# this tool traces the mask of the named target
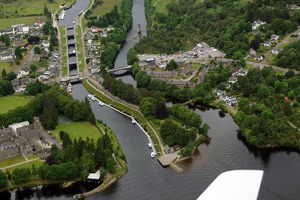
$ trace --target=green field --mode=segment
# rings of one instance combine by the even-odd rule
[[[0,30],[11,28],[12,25],[19,24],[33,25],[37,17],[38,16],[33,16],[29,17],[24,17],[12,18],[8,18],[0,19]]]
[[[62,122],[60,121],[58,125],[54,131],[52,131],[58,140],[60,140],[59,136],[59,132],[62,131],[63,131],[67,132],[72,140],[77,139],[81,136],[84,140],[86,137],[93,138],[95,142],[102,135],[101,133],[96,126],[91,125],[89,122],[74,122],[70,121]]]
[[[7,1],[3,2],[3,0],[0,0],[0,7],[3,12],[2,12],[5,16],[6,17],[7,16],[12,17],[10,16],[18,17],[30,15],[43,15],[44,7],[44,5],[46,5],[49,11],[53,12],[59,9],[59,5],[65,3],[65,4],[69,4],[73,1],[71,0],[54,0],[53,3],[49,3],[49,1],[47,0],[21,0]]]
[[[95,10],[92,12],[91,16],[101,16],[112,11],[115,5],[118,5],[118,8],[120,8],[121,2],[121,0],[103,0],[103,4],[101,6],[97,6]]]
[[[24,157],[22,156],[16,156],[14,157],[13,157],[3,160],[0,161],[0,166],[1,168],[16,164],[22,162],[26,161]]]
[[[167,7],[166,9],[167,4],[169,4],[173,2],[177,3],[180,1],[178,0],[155,0],[153,1],[152,2],[154,7],[155,5],[155,11],[161,13],[167,14],[168,12]]]
[[[14,95],[10,96],[0,97],[0,114],[2,113],[6,113],[7,111],[24,105],[31,101],[31,98],[21,96],[17,96]]]
[[[1,62],[0,65],[0,71],[1,73],[4,68],[6,71],[6,72],[10,72],[11,71],[10,68],[11,68],[10,65],[11,67],[10,63],[6,62]]]
[[[31,169],[33,164],[34,164],[36,168],[40,167],[44,162],[41,160],[37,160],[29,162],[16,166],[6,169],[11,173],[12,173],[14,169],[19,168],[27,168]]]

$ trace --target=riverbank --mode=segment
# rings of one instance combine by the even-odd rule
[[[141,126],[151,135],[153,140],[155,144],[160,144],[158,145],[157,146],[157,151],[161,156],[165,153],[162,151],[163,147],[162,142],[158,135],[158,134],[155,130],[150,124],[144,117],[137,108],[135,108],[128,104],[115,99],[107,94],[106,91],[105,92],[103,88],[101,88],[99,84],[95,85],[95,80],[92,84],[90,80],[83,80],[82,82],[84,86],[90,93],[94,94],[97,98],[106,103],[123,112],[132,116],[134,116],[136,121],[140,122]]]

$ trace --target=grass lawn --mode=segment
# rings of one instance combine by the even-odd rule
[[[59,133],[60,131],[64,131],[67,132],[72,140],[77,139],[80,137],[84,138],[85,140],[88,136],[90,139],[93,138],[95,142],[102,135],[101,133],[96,126],[91,125],[89,122],[74,122],[70,121],[62,122],[60,121],[58,125],[54,131],[51,132],[56,136],[56,137],[60,142]]]
[[[19,24],[33,25],[37,16],[32,16],[30,17],[24,17],[10,18],[6,18],[0,19],[0,30],[11,28],[12,25]]]
[[[21,106],[25,105],[32,100],[31,99],[31,98],[20,96],[13,95],[11,96],[0,97],[0,114],[2,113],[6,113],[7,111],[15,108]]]
[[[40,157],[38,155],[34,154],[30,156],[27,156],[28,160],[30,160]]]
[[[0,162],[0,166],[1,168],[9,166],[15,164],[26,161],[24,157],[22,156],[16,156],[14,157],[13,157],[3,160]]]
[[[169,4],[173,2],[177,3],[180,1],[178,0],[156,0],[152,1],[153,5],[155,5],[155,11],[161,13],[168,14],[168,11],[166,7],[168,3]]]
[[[44,161],[42,160],[37,160],[29,162],[28,162],[20,165],[9,168],[4,171],[8,170],[11,174],[12,173],[14,169],[19,168],[27,168],[31,169],[33,164],[34,164],[36,168],[41,167],[39,166],[43,165]]]
[[[62,3],[68,4],[72,3],[72,0],[56,0],[51,3],[50,4],[48,0],[16,0],[12,1],[8,1],[4,2],[2,1],[0,2],[0,6],[3,12],[5,9],[5,16],[18,16],[23,15],[21,16],[32,15],[43,15],[44,7],[44,5],[46,5],[49,11],[53,12],[57,10],[58,9],[60,4],[64,4]]]
[[[91,16],[101,16],[112,11],[115,5],[119,5],[118,6],[119,9],[121,5],[121,0],[103,0],[103,3],[100,7],[100,5],[96,7],[96,9],[92,12]]]
[[[1,62],[0,65],[0,71],[1,73],[4,68],[6,71],[6,72],[10,72],[11,70],[11,64],[8,62]]]
[[[290,44],[288,43],[284,43],[282,44],[277,48],[282,49],[286,46]]]
[[[273,62],[275,58],[276,57],[272,54],[271,54],[266,61],[268,64],[273,64]]]

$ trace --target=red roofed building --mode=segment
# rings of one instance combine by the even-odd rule
[[[37,18],[35,21],[35,25],[38,26],[42,27],[45,23],[45,22],[44,18]]]
[[[104,30],[106,30],[98,27],[93,26],[92,25],[91,30],[93,33],[99,32]]]

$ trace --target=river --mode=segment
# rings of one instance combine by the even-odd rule
[[[101,107],[96,102],[91,102],[91,107],[97,119],[100,119],[114,130],[119,140],[127,159],[128,169],[128,173],[124,176],[115,184],[105,191],[94,195],[89,198],[93,200],[106,199],[188,199],[196,199],[219,174],[227,170],[240,169],[260,169],[264,171],[264,175],[261,188],[259,194],[259,200],[287,200],[300,199],[300,192],[298,184],[300,179],[300,158],[299,153],[295,152],[265,150],[261,151],[250,147],[241,140],[237,132],[238,127],[228,113],[223,117],[219,117],[219,110],[211,109],[205,110],[195,109],[194,111],[202,116],[204,122],[208,123],[211,128],[207,134],[212,138],[210,144],[206,145],[200,145],[197,153],[192,160],[189,160],[180,164],[185,171],[179,174],[170,168],[162,168],[156,159],[151,159],[150,154],[151,150],[147,146],[147,139],[143,132],[136,126],[132,124],[130,119],[106,107]],[[20,196],[16,197],[16,189],[10,193],[0,194],[1,199],[44,199],[71,199],[71,193],[76,194],[80,186],[76,186],[69,191],[53,190],[47,188],[44,193],[31,189],[32,193],[28,196]],[[116,60],[116,64],[125,64],[125,57],[127,53],[123,48],[127,47],[127,50],[137,42],[133,33],[129,32],[127,40]],[[73,96],[78,99],[82,100],[88,93],[81,83],[73,86]],[[134,19],[143,15],[143,0],[134,0],[133,13]],[[147,25],[140,22],[142,28]],[[133,79],[128,81],[133,83]]]

